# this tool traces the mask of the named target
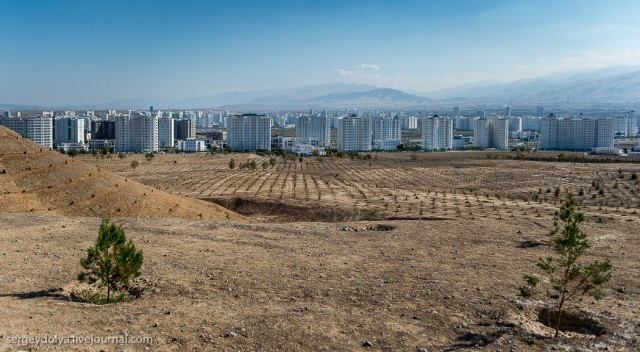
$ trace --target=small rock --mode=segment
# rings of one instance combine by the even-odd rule
[[[165,314],[168,315],[172,314],[172,311],[171,310],[167,310],[166,309]]]
[[[429,351],[425,348],[418,348],[417,347],[416,352],[427,352]]]
[[[411,318],[414,320],[420,320],[420,317],[415,315]]]
[[[157,322],[151,327],[156,327],[156,328],[160,326],[161,325]]]
[[[363,347],[368,348],[373,347],[373,345],[370,341],[366,340],[362,343],[362,344]]]

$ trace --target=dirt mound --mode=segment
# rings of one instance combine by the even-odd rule
[[[46,212],[53,215],[113,217],[167,217],[192,219],[241,220],[242,216],[214,204],[167,193],[97,168],[54,151],[47,150],[1,126],[0,128],[0,203],[4,212]]]

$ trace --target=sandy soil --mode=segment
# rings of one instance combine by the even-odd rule
[[[96,336],[130,335],[152,337],[154,342],[140,345],[100,345],[105,350],[342,350],[364,350],[363,342],[370,341],[372,350],[464,350],[478,348],[489,350],[545,350],[567,347],[594,350],[614,349],[631,351],[640,349],[639,266],[636,255],[640,247],[635,224],[620,223],[615,227],[590,222],[585,228],[594,240],[593,256],[609,256],[615,265],[615,276],[605,290],[606,298],[597,302],[586,301],[584,308],[607,328],[601,337],[566,332],[560,340],[549,339],[550,329],[538,322],[535,303],[523,302],[516,292],[524,273],[535,273],[535,259],[551,251],[547,246],[527,247],[522,244],[545,238],[551,220],[463,220],[325,223],[256,224],[168,219],[115,219],[144,252],[146,259],[140,283],[147,286],[141,297],[125,303],[103,306],[70,301],[67,294],[80,268],[78,262],[94,239],[100,219],[55,217],[30,214],[2,214],[0,231],[2,267],[0,274],[0,311],[4,314],[0,324],[0,346],[7,350],[26,347],[8,343],[10,336],[71,335]],[[42,350],[96,350],[98,346],[46,346]],[[393,225],[391,231],[374,231],[376,224]]]

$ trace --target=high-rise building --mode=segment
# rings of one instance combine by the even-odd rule
[[[51,117],[37,116],[39,117],[32,117],[22,118],[20,117],[0,118],[0,124],[6,127],[40,145],[47,148],[53,148],[53,121]]]
[[[265,115],[251,114],[238,115],[227,117],[227,145],[236,151],[253,150],[271,150],[271,118]]]
[[[421,126],[422,144],[423,149],[428,150],[445,150],[452,149],[453,139],[453,120],[443,117],[439,117],[437,114],[432,117],[423,118]]]
[[[42,146],[49,148],[53,148],[53,122],[52,118],[40,117],[27,117],[26,120],[26,126],[27,138],[36,143]]]
[[[537,106],[536,109],[536,116],[540,118],[544,117],[544,107],[541,106]]]
[[[511,117],[511,110],[510,106],[507,106],[506,109],[505,116],[507,117]]]
[[[629,116],[623,117],[617,117],[612,119],[614,122],[614,132],[618,135],[622,137],[632,137],[636,135],[637,129],[635,120]]]
[[[91,139],[98,140],[112,140],[116,139],[116,125],[115,121],[109,121],[101,120],[99,121],[91,121],[90,126],[91,124]]]
[[[486,117],[486,111],[484,110],[478,110],[477,113],[477,117],[481,118],[481,119]]]
[[[454,119],[454,128],[461,131],[470,131],[474,130],[475,125],[475,121],[479,118],[473,117],[469,117],[459,116],[455,118]]]
[[[53,125],[53,146],[56,148],[64,143],[79,144],[85,144],[85,120],[82,118],[78,118],[71,116],[63,116],[65,117],[55,118]]]
[[[355,114],[353,114],[349,117],[342,118],[338,120],[339,127],[338,128],[338,149],[344,151],[369,151],[373,148],[371,142],[372,132],[371,119],[363,117],[359,117]]]
[[[1,125],[17,133],[26,138],[27,138],[26,125],[26,120],[22,118],[12,117],[4,117],[0,119],[0,125]]]
[[[158,118],[149,114],[132,113],[126,115],[116,116],[115,120],[116,124],[116,149],[120,152],[153,152],[158,150]]]
[[[527,130],[540,131],[541,126],[540,125],[541,121],[541,117],[531,116],[524,116],[522,120],[523,130]]]
[[[590,150],[593,148],[614,148],[614,121],[611,119],[581,119],[556,117],[553,113],[541,120],[541,128],[540,145],[541,149],[554,150]]]
[[[417,118],[418,117],[409,115],[410,116],[404,116],[402,119],[402,129],[417,129]]]
[[[130,122],[131,118],[129,114],[125,115],[118,115],[114,117],[115,127],[116,132],[115,145],[115,149],[120,152],[130,151]]]
[[[475,122],[474,133],[474,146],[481,148],[489,148],[504,149],[508,147],[509,136],[508,129],[509,124],[507,119],[491,119],[481,118]]]
[[[401,144],[401,133],[402,121],[397,115],[394,117],[377,116],[372,119],[372,137],[374,148],[380,150],[396,150],[397,146]]]
[[[175,139],[180,140],[194,139],[196,136],[196,121],[191,119],[178,119],[174,121],[174,131]]]
[[[510,117],[508,118],[509,124],[509,131],[512,132],[521,132],[523,128],[522,118],[520,117]]]
[[[174,122],[172,118],[167,117],[163,117],[158,119],[158,148],[173,148],[175,143],[174,142],[174,138],[175,134],[174,129]]]
[[[302,144],[309,144],[322,147],[330,147],[330,118],[325,115],[321,116],[313,115],[315,116],[300,116],[296,125],[296,139]]]
[[[453,117],[456,118],[454,117],[459,117],[460,115],[460,107],[457,106],[453,108]]]

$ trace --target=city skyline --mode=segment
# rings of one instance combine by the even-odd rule
[[[569,0],[549,2],[517,1],[458,1],[441,3],[402,1],[392,3],[380,1],[268,1],[215,2],[193,1],[80,2],[72,0],[51,2],[10,0],[0,3],[0,12],[5,14],[0,42],[6,53],[0,57],[1,103],[45,105],[96,104],[123,98],[183,99],[235,91],[291,88],[332,82],[364,84],[425,93],[436,90],[481,81],[506,81],[544,76],[551,73],[593,69],[610,66],[640,64],[640,50],[634,49],[635,39],[640,32],[633,16],[640,6],[632,1],[620,1],[613,4]]]

